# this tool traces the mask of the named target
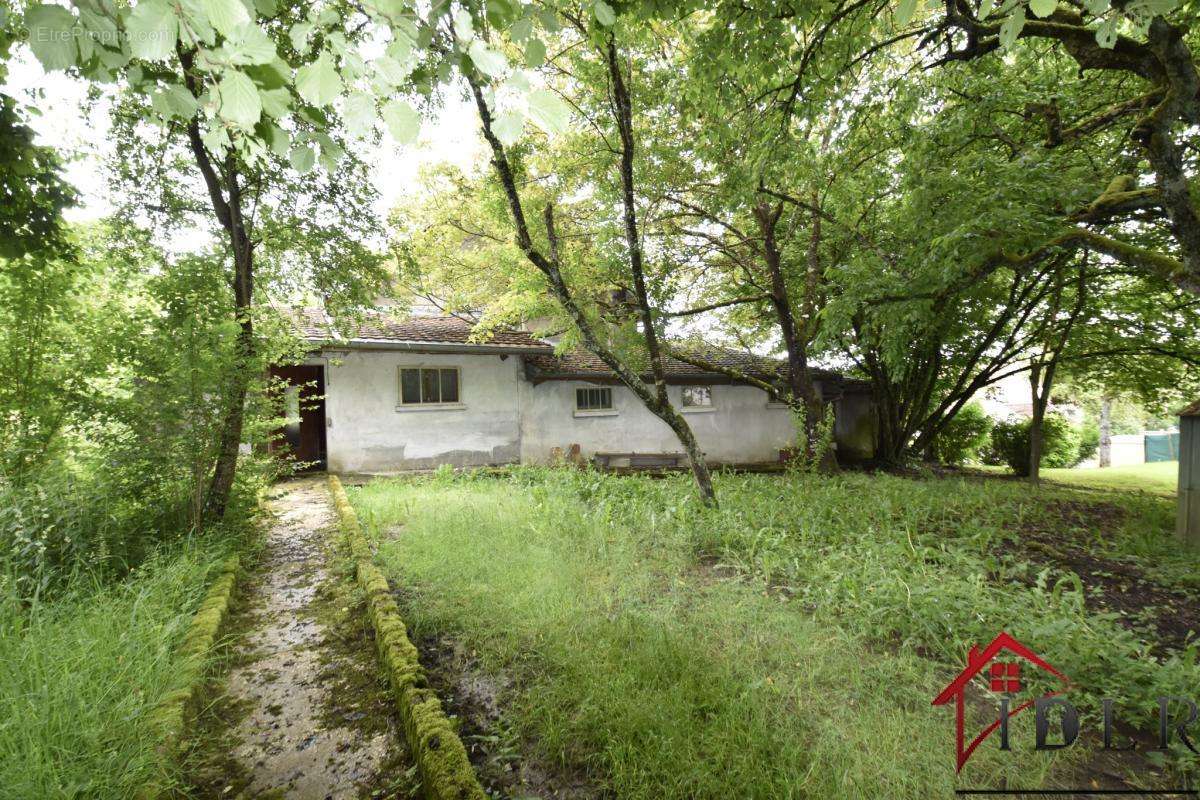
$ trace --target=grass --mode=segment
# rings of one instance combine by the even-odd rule
[[[1042,469],[1043,477],[1056,482],[1084,488],[1124,491],[1142,491],[1174,498],[1177,490],[1179,463],[1175,461],[1168,461],[1099,469]]]
[[[1086,604],[1079,579],[1032,559],[1017,546],[1023,530],[1043,530],[1176,580],[1196,574],[1197,558],[1178,553],[1170,536],[1171,504],[1151,496],[1116,497],[1117,530],[1099,531],[1063,512],[1093,496],[1050,487],[1036,492],[1010,481],[951,479],[914,480],[889,476],[722,476],[719,511],[700,508],[685,478],[657,479],[523,469],[503,478],[470,477],[377,481],[352,492],[352,501],[380,544],[379,562],[410,599],[406,611],[419,634],[450,633],[516,687],[504,701],[510,721],[549,761],[582,774],[621,797],[949,797],[954,784],[952,714],[928,702],[963,665],[967,648],[1007,629],[1073,678],[1081,711],[1094,714],[1101,696],[1114,697],[1123,708],[1153,709],[1157,693],[1190,694],[1200,678],[1192,650],[1152,656],[1153,633]],[[1027,734],[1016,732],[1019,754],[1007,756],[983,746],[965,769],[966,784],[1059,785],[1084,753],[1077,747],[1055,761],[1029,751]]]
[[[148,560],[120,584],[102,586],[80,578],[51,601],[25,606],[11,592],[0,596],[0,798],[132,798],[151,777],[171,780],[170,769],[157,751],[158,743],[143,721],[166,691],[173,688],[175,651],[207,586],[209,577],[229,551],[222,541],[178,545]]]

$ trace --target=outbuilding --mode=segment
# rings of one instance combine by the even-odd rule
[[[1177,530],[1178,537],[1192,546],[1200,545],[1200,400],[1180,410],[1180,425],[1179,456]]]
[[[594,355],[584,352],[557,354],[553,345],[521,330],[493,330],[482,336],[469,321],[450,316],[394,318],[386,312],[370,313],[341,336],[323,311],[308,309],[300,313],[300,333],[313,349],[301,365],[278,368],[274,373],[289,385],[289,425],[283,433],[299,459],[338,472],[387,472],[453,466],[550,463],[558,454],[574,452],[586,460],[649,457],[682,458],[680,445],[671,430],[643,406]],[[671,359],[666,367],[672,402],[686,415],[708,460],[714,464],[744,464],[776,461],[795,444],[796,430],[790,411],[760,388]],[[874,412],[867,385],[832,372],[815,371],[814,382],[835,411],[835,442],[839,460],[866,460],[874,455]],[[760,378],[777,377],[780,361],[713,347],[704,356]]]

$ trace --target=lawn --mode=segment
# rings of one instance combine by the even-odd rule
[[[159,751],[160,742],[145,720],[166,692],[176,687],[176,650],[215,568],[229,553],[227,542],[212,540],[171,546],[139,567],[125,581],[105,587],[81,576],[52,600],[26,603],[11,592],[0,594],[0,798],[138,798],[147,780],[171,783],[171,766]]]
[[[1043,469],[1042,474],[1048,480],[1080,487],[1126,491],[1142,491],[1174,497],[1177,492],[1179,461],[1167,461],[1098,469]]]
[[[952,711],[929,702],[963,666],[967,649],[1006,629],[1073,679],[1073,697],[1090,725],[1103,695],[1124,708],[1154,710],[1157,694],[1191,694],[1200,677],[1193,652],[1185,649],[1200,559],[1178,552],[1171,537],[1171,503],[1146,494],[1105,496],[1051,487],[1035,490],[1009,480],[863,475],[720,476],[720,509],[702,508],[684,476],[662,479],[520,468],[501,477],[476,474],[376,481],[351,492],[352,501],[379,544],[379,557],[421,642],[451,638],[496,690],[499,739],[511,734],[524,757],[623,798],[952,796],[954,786],[1051,786],[1074,782],[1090,754],[1081,746],[1057,754],[1033,753],[1025,719],[1014,720],[1013,754],[988,744],[979,749],[955,783]],[[1108,768],[1140,786],[1170,780],[1135,758]],[[976,727],[994,705],[980,692],[967,724]]]

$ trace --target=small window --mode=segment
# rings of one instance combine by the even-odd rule
[[[682,406],[696,408],[700,407],[712,407],[712,402],[711,387],[703,386],[684,386],[682,392]]]
[[[612,409],[612,388],[579,388],[576,394],[577,404],[575,408],[579,411],[585,411],[608,410]]]
[[[433,404],[455,404],[459,402],[459,368],[400,368],[400,400],[402,405]]]

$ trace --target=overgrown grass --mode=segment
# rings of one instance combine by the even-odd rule
[[[863,475],[720,478],[721,509],[700,508],[686,479],[655,480],[563,471],[517,470],[509,477],[379,481],[351,493],[354,504],[381,542],[380,561],[400,585],[414,590],[409,612],[419,631],[451,632],[479,653],[488,668],[511,674],[519,687],[508,708],[521,730],[555,760],[587,771],[621,797],[811,796],[920,797],[949,794],[953,784],[952,713],[928,703],[965,662],[966,649],[1007,629],[1073,678],[1080,710],[1094,717],[1101,694],[1149,719],[1158,694],[1192,694],[1200,679],[1194,650],[1151,656],[1152,634],[1125,629],[1113,615],[1088,610],[1078,578],[1031,565],[1014,545],[1026,529],[1054,530],[1102,555],[1130,559],[1178,575],[1196,572],[1197,558],[1178,553],[1170,534],[1171,504],[1145,495],[1118,501],[1128,523],[1107,537],[1062,514],[1084,495],[1002,481],[909,479]],[[1016,732],[1019,755],[1005,756],[985,745],[966,766],[970,782],[993,786],[1006,771],[1024,786],[1042,784],[1049,762],[1029,752],[1029,736]]]
[[[1179,461],[1168,461],[1099,469],[1045,469],[1041,471],[1046,479],[1070,485],[1097,489],[1108,489],[1120,491],[1141,491],[1173,497],[1177,492]]]
[[[0,595],[0,798],[132,798],[151,776],[170,780],[170,768],[155,750],[159,744],[144,719],[168,689],[173,688],[175,651],[214,569],[230,551],[230,540],[210,534],[207,538],[162,550],[116,585],[101,585],[79,577],[50,601],[24,602],[12,588]]]

